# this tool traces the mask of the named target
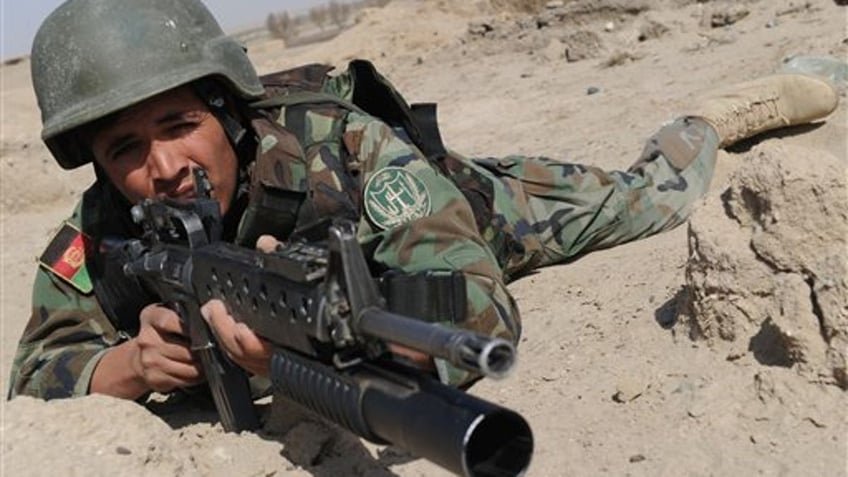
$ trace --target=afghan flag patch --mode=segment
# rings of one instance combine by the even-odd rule
[[[76,227],[66,221],[56,234],[39,260],[40,265],[44,267],[79,291],[86,294],[91,293],[93,289],[92,282],[85,264],[87,256],[90,252],[91,240]]]

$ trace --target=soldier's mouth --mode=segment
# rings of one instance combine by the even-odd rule
[[[167,198],[180,202],[185,202],[193,200],[197,198],[197,194],[193,184],[189,184],[179,188],[178,190],[172,193],[167,194]]]

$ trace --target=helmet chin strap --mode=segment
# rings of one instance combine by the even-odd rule
[[[226,96],[224,90],[219,84],[212,80],[202,80],[195,83],[193,86],[195,92],[199,97],[209,108],[212,113],[219,121],[232,144],[235,150],[238,150],[240,144],[246,135],[247,131],[236,119],[227,108]]]
[[[225,234],[234,236],[238,223],[231,223],[234,218],[241,216],[239,204],[244,202],[244,198],[249,194],[249,183],[247,165],[253,158],[251,152],[255,146],[254,141],[251,141],[252,135],[248,134],[249,130],[242,125],[227,106],[227,94],[221,84],[211,79],[204,79],[194,83],[193,87],[196,94],[209,108],[212,114],[218,119],[226,134],[236,155],[238,163],[237,173],[237,186],[230,205],[230,210],[225,218]]]

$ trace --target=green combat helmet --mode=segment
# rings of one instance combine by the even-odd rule
[[[214,17],[199,0],[155,0],[133,1],[95,0],[69,0],[53,12],[42,24],[35,38],[31,58],[32,77],[43,123],[42,138],[62,168],[71,169],[92,161],[91,153],[80,145],[71,131],[80,126],[108,115],[175,87],[209,76],[222,77],[233,92],[247,99],[258,98],[263,92],[263,88],[242,46],[224,34]]]

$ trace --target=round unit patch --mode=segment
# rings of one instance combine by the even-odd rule
[[[370,220],[377,226],[383,229],[389,229],[397,226],[429,215],[431,211],[431,200],[429,192],[425,184],[413,174],[405,169],[398,167],[386,167],[376,172],[366,183],[364,194],[364,203],[366,212]]]

